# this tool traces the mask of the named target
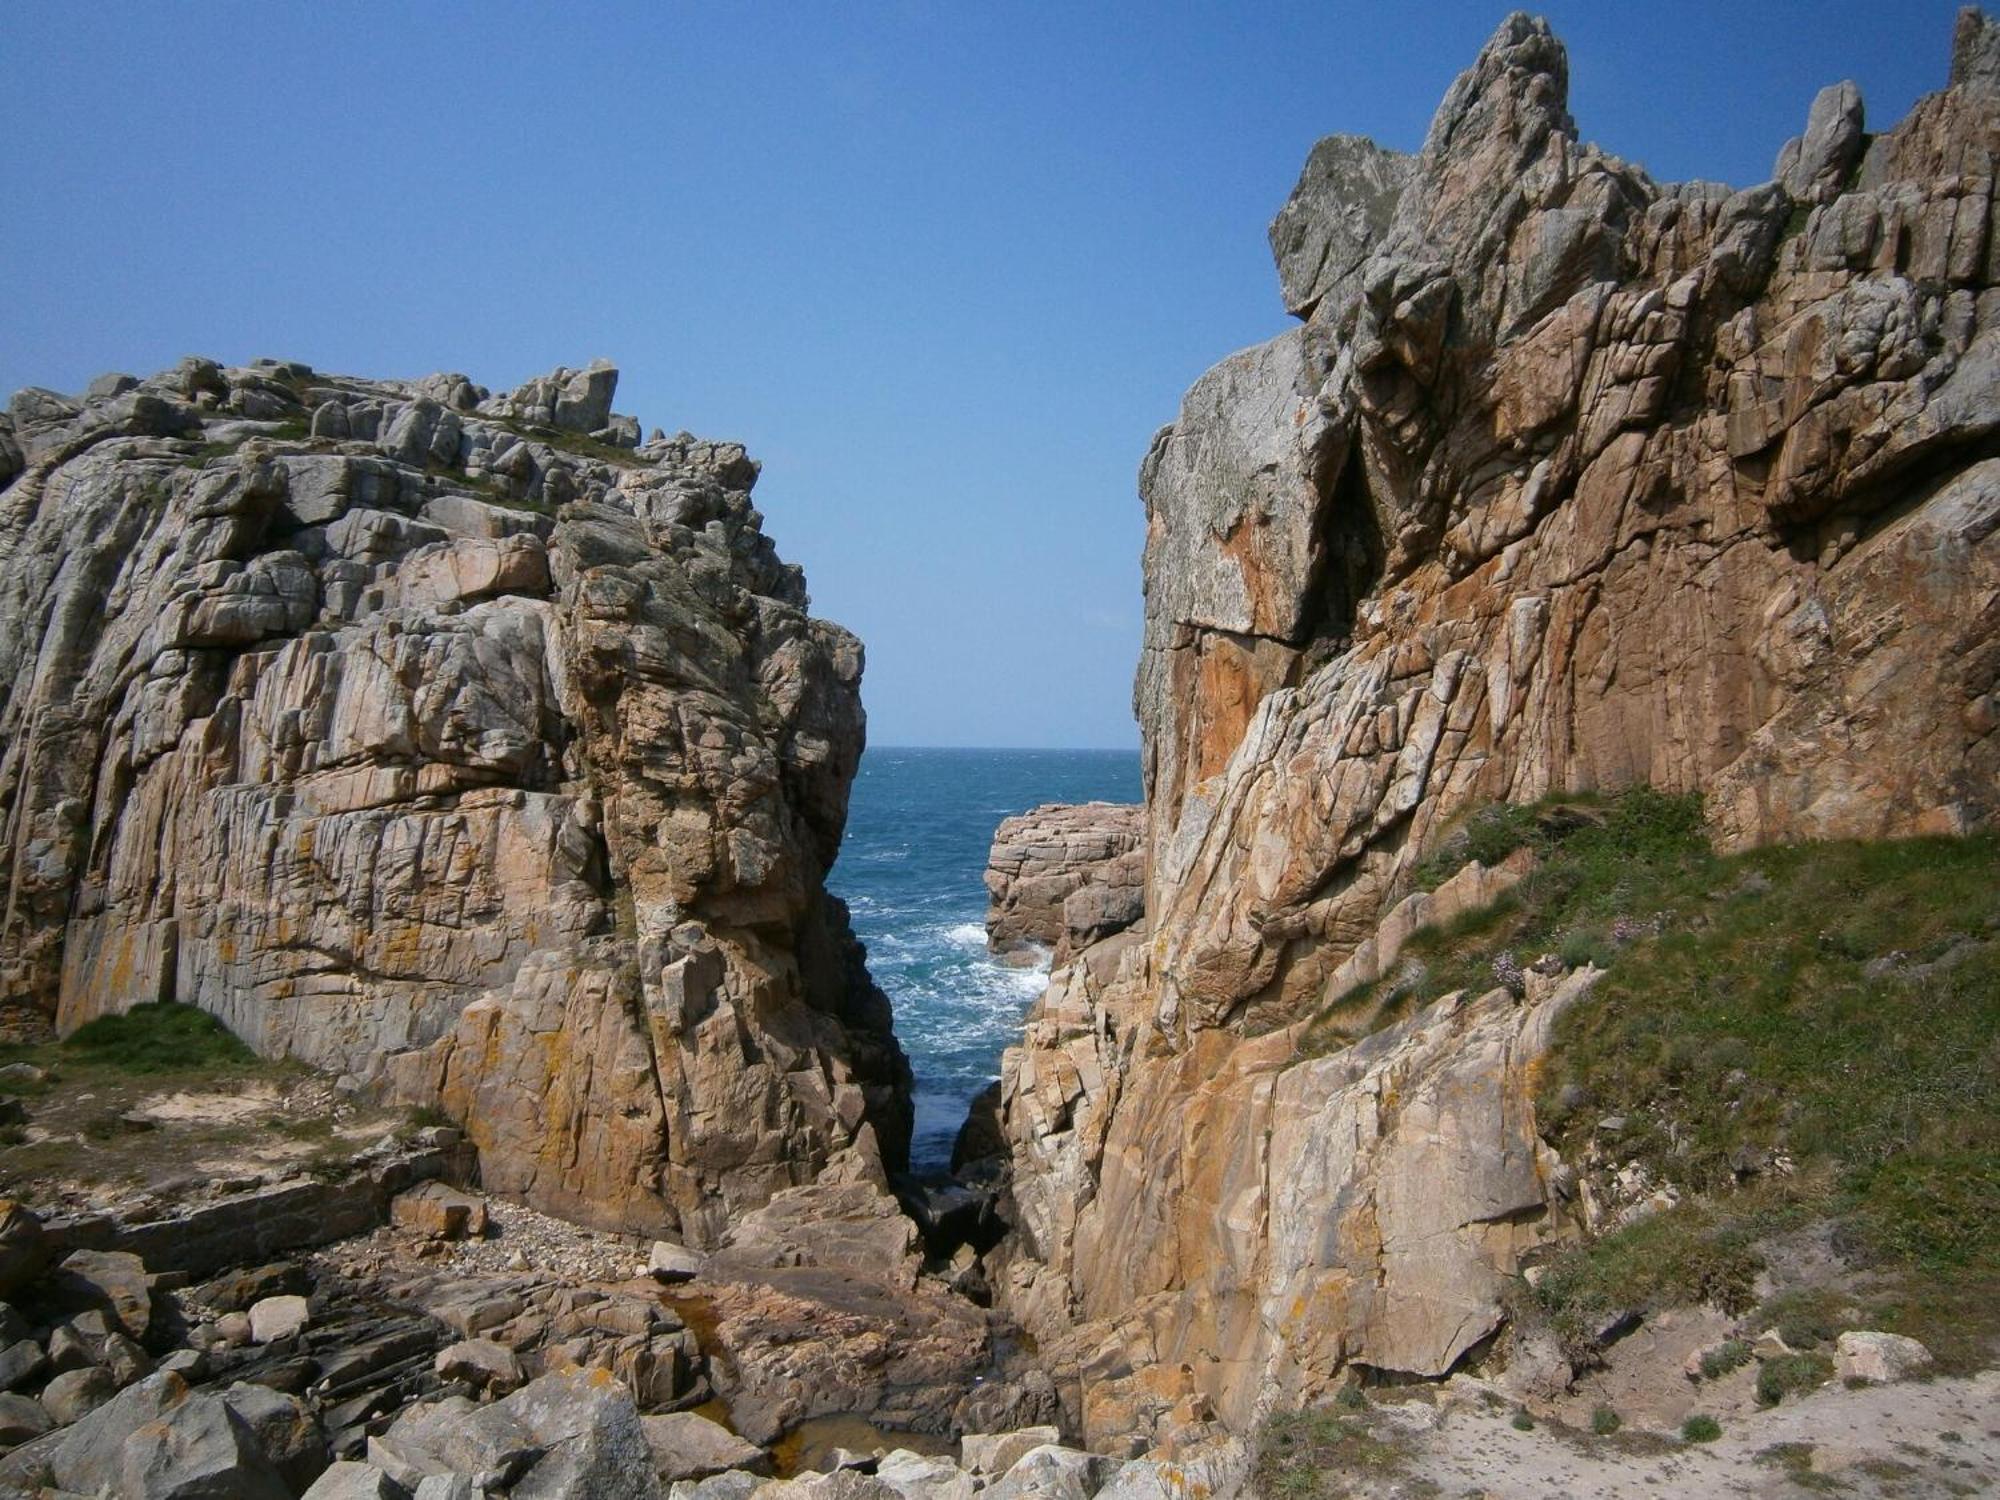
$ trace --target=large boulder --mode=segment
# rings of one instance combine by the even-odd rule
[[[986,923],[989,946],[1002,954],[1037,948],[1049,949],[1059,963],[1077,948],[1129,926],[1142,915],[1144,809],[1135,805],[1094,802],[1081,804],[1047,804],[1002,821],[995,834],[984,879],[990,897]]]
[[[770,1455],[718,1423],[693,1413],[642,1416],[641,1422],[659,1477],[666,1482],[699,1479],[731,1470],[768,1474],[771,1466]]]
[[[36,1280],[48,1267],[51,1257],[40,1217],[22,1203],[10,1198],[0,1198],[0,1298],[10,1298]]]

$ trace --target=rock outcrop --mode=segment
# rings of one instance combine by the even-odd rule
[[[1001,954],[1047,949],[1060,964],[1076,949],[1130,926],[1142,916],[1145,871],[1143,806],[1093,802],[1082,804],[1046,804],[1002,821],[996,832],[984,878],[990,901],[986,923],[989,947]]]
[[[1415,158],[1323,142],[1272,232],[1285,302],[1304,322],[1208,372],[1144,458],[1146,631],[1136,690],[1147,790],[1146,926],[1085,949],[1053,982],[1002,1069],[1018,1226],[998,1295],[1066,1369],[1093,1440],[1223,1419],[1240,1430],[1273,1404],[1323,1395],[1344,1364],[1433,1377],[1450,1371],[1499,1321],[1497,1288],[1527,1244],[1559,1231],[1527,1082],[1557,997],[1462,996],[1340,1051],[1310,1056],[1307,1021],[1381,968],[1409,925],[1413,867],[1475,805],[1638,783],[1701,793],[1723,843],[1957,831],[1992,825],[2000,806],[2000,256],[1993,195],[2000,126],[2000,30],[1971,11],[1960,22],[1950,80],[1893,130],[1870,136],[1851,84],[1825,91],[1764,185],[1665,184],[1581,141],[1566,109],[1567,55],[1543,22],[1511,16],[1449,92]]]
[[[866,1175],[900,1167],[908,1134],[908,1071],[839,904],[825,890],[863,737],[860,643],[809,613],[803,573],[780,560],[749,497],[758,469],[738,445],[659,435],[610,412],[615,369],[561,370],[495,398],[460,375],[370,383],[270,361],[232,370],[195,358],[153,378],[104,377],[81,400],[32,389],[14,395],[0,431],[0,1001],[42,1008],[66,1031],[102,1014],[172,996],[213,1012],[264,1055],[289,1055],[451,1114],[479,1148],[487,1187],[587,1221],[712,1244],[730,1216],[847,1159]]]

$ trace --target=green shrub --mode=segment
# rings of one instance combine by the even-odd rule
[[[1800,1394],[1816,1389],[1833,1376],[1833,1363],[1824,1355],[1814,1351],[1778,1357],[1764,1361],[1759,1371],[1756,1388],[1758,1401],[1764,1406],[1776,1406],[1787,1394]]]
[[[1347,1411],[1366,1410],[1369,1404],[1366,1394],[1359,1384],[1350,1384],[1342,1387],[1334,1399],[1333,1405],[1339,1409]]]
[[[1731,1339],[1703,1353],[1700,1363],[1701,1373],[1704,1379],[1715,1380],[1745,1365],[1751,1358],[1751,1348],[1746,1342],[1736,1339]]]
[[[1786,1345],[1796,1350],[1808,1350],[1834,1340],[1843,1327],[1841,1314],[1847,1300],[1839,1294],[1822,1288],[1797,1288],[1776,1295],[1766,1300],[1757,1310],[1757,1321],[1775,1330]]]
[[[1531,1415],[1523,1408],[1517,1408],[1511,1419],[1511,1424],[1514,1429],[1521,1431],[1530,1431],[1534,1429],[1535,1423]]]
[[[1722,1431],[1720,1424],[1713,1416],[1698,1413],[1688,1417],[1682,1426],[1681,1435],[1689,1443],[1704,1443],[1719,1439]]]
[[[1623,1425],[1622,1418],[1613,1408],[1600,1405],[1593,1410],[1591,1421],[1591,1430],[1598,1436],[1608,1436],[1618,1431]]]

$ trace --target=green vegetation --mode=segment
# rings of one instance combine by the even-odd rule
[[[1698,1413],[1688,1416],[1682,1427],[1682,1438],[1691,1443],[1713,1442],[1721,1436],[1721,1426],[1713,1416]]]
[[[1989,836],[1773,847],[1724,857],[1709,846],[1697,801],[1639,789],[1613,799],[1566,798],[1476,814],[1421,871],[1433,883],[1472,857],[1489,863],[1531,847],[1539,864],[1502,902],[1415,935],[1393,1005],[1367,994],[1344,997],[1308,1035],[1324,1048],[1372,1002],[1377,1025],[1454,989],[1482,990],[1547,953],[1607,970],[1592,997],[1564,1015],[1536,1087],[1537,1120],[1569,1162],[1605,1146],[1683,1194],[1682,1204],[1557,1258],[1522,1302],[1551,1319],[1575,1352],[1613,1314],[1706,1300],[1745,1315],[1768,1235],[1831,1219],[1840,1255],[1875,1272],[1865,1299],[1817,1290],[1778,1300],[1762,1312],[1796,1350],[1827,1341],[1843,1327],[1876,1326],[1922,1338],[1948,1373],[1988,1365],[2000,1318],[2000,1190],[2000,839]]]
[[[1825,1288],[1801,1288],[1780,1293],[1766,1300],[1758,1309],[1756,1319],[1760,1325],[1774,1329],[1786,1345],[1796,1350],[1808,1350],[1833,1342],[1843,1327],[1851,1327],[1853,1312],[1850,1299]]]
[[[1748,1363],[1752,1356],[1750,1345],[1741,1339],[1730,1339],[1703,1354],[1700,1363],[1701,1376],[1707,1380],[1719,1379]]]
[[[1703,829],[1699,801],[1639,788],[1614,799],[1580,795],[1477,812],[1417,868],[1416,884],[1433,887],[1472,859],[1493,866],[1524,847],[1539,856],[1534,871],[1500,900],[1416,933],[1404,947],[1408,978],[1379,981],[1334,999],[1308,1028],[1300,1046],[1305,1055],[1324,1053],[1410,1014],[1455,989],[1482,993],[1494,987],[1508,970],[1548,952],[1603,967],[1657,928],[1661,903],[1698,897],[1701,877],[1713,860]]]
[[[54,1060],[136,1076],[188,1072],[213,1073],[255,1069],[260,1064],[249,1048],[204,1011],[182,1004],[170,1002],[138,1007],[126,1014],[103,1016],[84,1025],[54,1049],[38,1049],[34,1061]],[[14,1061],[17,1048],[0,1049],[0,1061]],[[46,1057],[53,1050],[58,1059]]]
[[[576,456],[624,468],[643,468],[646,463],[631,450],[603,442],[580,433],[538,426],[517,421],[503,419],[498,422],[519,436]]]
[[[1763,1261],[1754,1248],[1754,1229],[1732,1217],[1691,1209],[1654,1215],[1605,1236],[1589,1246],[1569,1251],[1551,1261],[1541,1279],[1526,1294],[1528,1311],[1538,1314],[1550,1324],[1573,1359],[1587,1362],[1595,1352],[1597,1330],[1624,1312],[1647,1313],[1668,1307],[1708,1302],[1740,1315],[1753,1305],[1752,1285]]]
[[[1405,1494],[1436,1493],[1428,1484],[1414,1490],[1404,1470],[1411,1456],[1406,1441],[1374,1433],[1367,1418],[1323,1409],[1276,1414],[1265,1422],[1258,1433],[1251,1491],[1264,1497],[1330,1497],[1347,1493],[1346,1480],[1354,1478],[1403,1478]]]
[[[1609,1436],[1617,1432],[1623,1425],[1623,1419],[1615,1409],[1601,1405],[1594,1408],[1591,1417],[1591,1431],[1598,1436]]]
[[[1781,1356],[1764,1361],[1759,1370],[1756,1388],[1758,1402],[1766,1406],[1776,1406],[1786,1395],[1806,1393],[1819,1387],[1833,1376],[1833,1362],[1825,1355],[1814,1351]]]
[[[1516,1430],[1525,1432],[1533,1430],[1536,1425],[1531,1415],[1523,1408],[1517,1408],[1510,1421],[1510,1425]]]

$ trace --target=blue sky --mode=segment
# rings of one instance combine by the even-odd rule
[[[1216,360],[1285,326],[1263,234],[1315,138],[1343,130],[1414,149],[1439,97],[1503,15],[1501,6],[1352,4],[320,4],[42,5],[13,0],[0,15],[9,80],[0,97],[8,207],[0,217],[0,385],[75,389],[108,368],[147,373],[194,351],[235,363],[266,354],[367,376],[459,369],[498,389],[556,364],[609,356],[625,371],[617,405],[647,424],[743,440],[766,465],[758,496],[783,555],[806,565],[816,609],[864,638],[872,741],[883,744],[1112,746],[1136,743],[1128,706],[1140,621],[1138,460],[1189,382]],[[1572,110],[1586,136],[1666,177],[1758,182],[1822,83],[1854,77],[1880,130],[1945,79],[1954,2],[1567,4],[1545,8],[1571,50]]]

